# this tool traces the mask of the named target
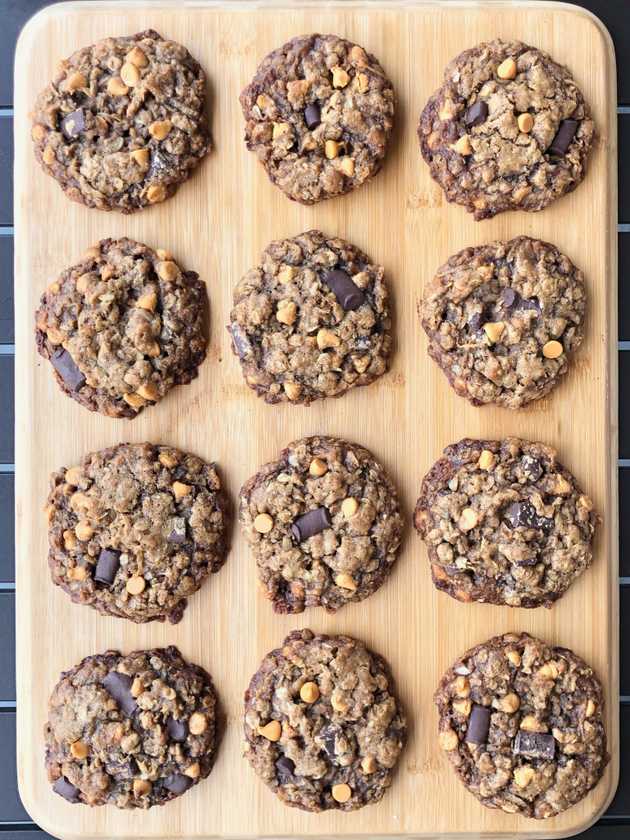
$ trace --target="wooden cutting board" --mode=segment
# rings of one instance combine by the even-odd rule
[[[15,93],[17,642],[19,787],[27,811],[47,831],[63,838],[436,834],[564,836],[581,831],[603,811],[614,792],[618,773],[616,223],[615,62],[609,35],[585,10],[554,3],[177,3],[69,2],[43,11],[26,26],[17,48]],[[84,453],[126,440],[170,443],[219,463],[233,498],[246,478],[291,440],[310,433],[330,433],[366,444],[386,466],[400,489],[409,528],[393,577],[370,599],[330,617],[318,608],[298,617],[276,616],[257,590],[254,562],[236,527],[228,563],[192,599],[181,624],[135,626],[74,604],[49,581],[44,506],[51,470],[76,463]],[[104,36],[128,34],[150,27],[186,45],[209,74],[214,151],[171,201],[128,217],[72,204],[34,162],[27,113],[60,58]],[[612,760],[603,780],[581,805],[543,824],[483,808],[460,784],[438,747],[432,694],[443,671],[464,649],[495,634],[523,630],[574,649],[594,666],[604,683]],[[432,587],[424,547],[410,523],[422,476],[446,445],[465,436],[517,435],[554,445],[603,515],[592,566],[553,609],[523,610],[457,603]],[[113,648],[124,650],[172,644],[212,673],[229,720],[211,778],[166,807],[135,813],[71,806],[51,792],[43,767],[43,730],[49,693],[61,672],[87,655]],[[493,37],[520,38],[547,51],[571,69],[593,110],[599,134],[586,180],[575,192],[539,214],[511,213],[477,224],[462,208],[447,205],[421,159],[415,131],[420,109],[441,81],[444,65],[463,49]],[[355,812],[312,815],[284,807],[257,779],[241,755],[242,694],[265,652],[280,644],[291,628],[354,634],[389,659],[411,724],[410,738],[392,787],[380,804]],[[33,342],[33,312],[43,288],[97,239],[126,236],[173,251],[177,260],[206,279],[212,312],[210,353],[196,381],[178,389],[133,422],[98,417],[62,395]],[[233,288],[269,241],[315,227],[349,239],[385,266],[395,302],[397,347],[391,371],[375,385],[311,407],[265,405],[245,386],[225,330]],[[424,284],[447,257],[463,247],[524,234],[552,241],[585,271],[590,298],[586,339],[565,382],[548,398],[521,412],[470,406],[451,391],[443,375],[429,359],[415,308]],[[382,173],[355,194],[307,208],[291,202],[273,185],[244,145],[238,95],[265,54],[298,33],[333,32],[357,41],[380,58],[399,96],[396,132]]]

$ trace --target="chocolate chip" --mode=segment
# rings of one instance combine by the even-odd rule
[[[522,755],[532,758],[541,758],[551,760],[555,757],[555,740],[552,734],[548,733],[540,733],[519,731],[513,743],[513,753],[516,755]]]
[[[485,744],[489,733],[491,712],[489,708],[473,703],[468,727],[465,738],[466,742],[477,744]]]
[[[518,292],[511,288],[506,287],[502,289],[500,297],[500,304],[503,309],[509,313],[516,310],[535,310],[540,313],[541,309],[538,299],[536,298],[527,299],[522,297]]]
[[[578,120],[568,119],[562,121],[556,134],[552,142],[547,151],[551,154],[558,156],[564,156],[577,130],[578,124]]]
[[[75,803],[79,802],[79,789],[69,782],[66,778],[62,776],[53,784],[53,791],[55,792],[71,803]]]
[[[186,542],[186,520],[182,517],[174,517],[168,522],[169,534],[166,540],[171,543],[182,544]]]
[[[539,516],[531,503],[527,501],[512,503],[504,512],[504,518],[512,528],[522,527],[542,530],[547,534],[553,526],[553,519]]]
[[[81,134],[85,128],[85,115],[83,109],[80,108],[65,116],[61,123],[61,129],[65,136],[70,139],[74,138]]]
[[[188,733],[188,726],[186,721],[178,720],[169,715],[166,724],[167,731],[171,739],[177,742],[183,742],[186,740]]]
[[[466,110],[464,117],[464,121],[467,126],[476,126],[482,124],[487,119],[488,113],[488,106],[486,102],[478,101]]]
[[[333,292],[341,306],[346,311],[351,311],[355,310],[364,303],[365,297],[363,293],[354,283],[348,274],[344,271],[340,269],[335,269],[324,273],[323,280]]]
[[[291,784],[294,780],[294,776],[295,764],[291,759],[285,756],[281,756],[275,763],[277,777],[280,784]]]
[[[164,779],[163,784],[168,790],[178,795],[187,791],[193,785],[193,780],[189,777],[183,774],[172,774]]]
[[[326,529],[331,527],[332,521],[328,511],[324,506],[310,511],[296,519],[291,526],[291,530],[293,535],[299,543],[317,534]]]
[[[120,564],[120,552],[106,548],[101,550],[98,559],[94,576],[95,581],[109,586],[113,583]]]
[[[321,116],[320,107],[316,104],[309,104],[304,111],[304,118],[308,129],[312,130],[321,124]]]
[[[73,391],[77,391],[87,382],[85,377],[74,361],[71,355],[64,349],[58,349],[53,354],[51,358],[51,363],[66,385]]]
[[[126,674],[115,671],[110,671],[103,680],[103,686],[125,714],[130,717],[136,712],[137,708],[136,702],[132,695],[130,690],[132,682],[132,678]]]
[[[521,460],[521,466],[528,480],[534,482],[538,480],[543,475],[543,468],[541,462],[537,459],[525,454]]]

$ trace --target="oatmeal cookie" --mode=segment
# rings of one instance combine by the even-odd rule
[[[462,205],[479,220],[513,208],[536,212],[575,188],[585,176],[587,158],[594,139],[594,125],[589,108],[569,71],[555,62],[546,53],[518,41],[495,40],[464,51],[446,67],[443,85],[429,100],[420,117],[418,132],[422,154],[429,167],[431,175],[443,189],[448,201]]]
[[[536,819],[553,817],[580,801],[599,781],[608,762],[603,714],[604,705],[602,688],[591,667],[568,649],[549,645],[526,634],[506,634],[474,647],[457,660],[444,676],[435,695],[439,716],[439,742],[464,785],[485,806]]]
[[[316,635],[308,630],[298,630],[287,636],[282,647],[269,653],[253,677],[245,694],[244,726],[246,743],[245,755],[256,773],[285,804],[313,812],[335,809],[352,811],[380,800],[391,783],[393,771],[405,742],[406,721],[395,693],[391,674],[385,661],[351,637]]]
[[[329,238],[319,231],[313,230],[292,238],[272,242],[263,252],[261,264],[247,273],[235,288],[229,328],[234,353],[239,357],[246,383],[269,403],[288,402],[308,404],[314,400],[331,396],[340,396],[353,387],[369,384],[386,372],[392,344],[390,304],[383,267],[372,263],[359,249],[339,238]]]
[[[201,667],[186,662],[175,646],[123,655],[115,651],[87,657],[77,666],[62,674],[49,699],[49,716],[45,727],[46,767],[54,791],[69,802],[96,806],[108,804],[122,809],[147,808],[173,800],[210,774],[218,741],[216,730],[217,701],[211,678]]]
[[[206,356],[207,297],[205,285],[195,272],[181,270],[167,251],[157,251],[129,239],[106,239],[88,251],[81,262],[67,269],[45,290],[36,314],[36,342],[39,353],[51,362],[58,383],[63,391],[85,407],[108,416],[134,418],[146,406],[158,402],[174,385],[187,383],[197,376],[197,369]]]
[[[361,446],[331,437],[315,436],[293,442],[281,454],[279,459],[264,466],[242,487],[240,494],[240,523],[256,559],[260,582],[276,613],[299,613],[309,606],[321,606],[333,613],[346,604],[363,600],[378,589],[391,571],[401,542],[403,522],[395,488],[381,465]]]
[[[394,90],[379,62],[359,46],[335,35],[312,34],[295,38],[269,54],[260,64],[252,81],[243,91],[240,98],[245,122],[245,139],[248,149],[254,152],[265,168],[271,181],[292,199],[307,205],[351,191],[372,177],[381,167],[392,129],[395,104]]]
[[[52,475],[47,511],[49,526],[49,561],[53,582],[63,588],[75,603],[90,605],[101,613],[127,618],[137,623],[167,619],[174,624],[181,619],[189,596],[198,590],[206,577],[220,569],[227,556],[229,507],[215,465],[171,447],[145,443],[120,445],[86,455],[78,466],[60,469]]]
[[[464,602],[475,601],[519,607],[551,606],[592,562],[592,539],[600,520],[589,497],[583,493],[572,474],[556,461],[556,451],[542,444],[510,438],[500,441],[464,439],[448,447],[424,478],[414,517],[415,527],[427,545],[434,583],[437,588]]]
[[[163,38],[152,29],[129,37],[111,37],[79,50],[61,64],[51,84],[41,92],[34,107],[32,133],[36,156],[46,173],[54,177],[70,198],[91,207],[128,213],[162,201],[171,196],[208,152],[210,145],[205,108],[205,73],[183,46]]]
[[[586,293],[582,272],[552,244],[522,236],[508,241],[467,248],[454,255],[442,266],[427,287],[419,309],[422,325],[429,339],[428,352],[444,372],[455,391],[476,406],[491,403],[516,409],[549,393],[568,369],[570,356],[583,340]]]

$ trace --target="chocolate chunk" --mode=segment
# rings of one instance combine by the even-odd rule
[[[168,525],[169,533],[167,541],[171,543],[182,544],[186,542],[186,520],[182,517],[175,517],[170,520]]]
[[[280,784],[289,784],[294,781],[294,776],[295,764],[291,759],[285,756],[281,756],[275,763],[276,773],[278,780]]]
[[[147,173],[146,180],[159,180],[161,176],[164,176],[168,174],[172,168],[170,158],[164,153],[156,148],[152,150],[150,166]]]
[[[489,733],[491,712],[490,708],[473,703],[468,727],[465,738],[466,742],[477,744],[485,744]]]
[[[69,782],[66,778],[62,776],[54,783],[53,788],[54,792],[55,792],[71,803],[75,803],[79,802],[79,789]]]
[[[132,695],[130,690],[132,682],[132,678],[126,674],[115,671],[110,671],[103,680],[103,686],[114,700],[116,701],[123,713],[130,717],[136,712],[137,708],[136,702]]]
[[[466,110],[464,117],[465,124],[470,127],[480,125],[487,119],[488,113],[488,106],[486,102],[478,101]]]
[[[321,124],[321,116],[320,107],[316,104],[309,104],[304,111],[304,118],[308,129],[312,130]]]
[[[74,138],[81,134],[85,128],[85,117],[83,109],[78,109],[65,116],[61,123],[61,129],[65,136],[70,139]]]
[[[169,715],[166,724],[167,731],[171,739],[177,742],[183,742],[186,740],[188,733],[188,725],[186,721],[178,720]]]
[[[481,328],[483,324],[483,316],[479,313],[475,313],[468,319],[468,325],[473,332],[478,332]]]
[[[536,482],[543,474],[543,468],[541,462],[537,459],[529,455],[525,455],[521,460],[522,469],[529,481]]]
[[[163,784],[168,790],[178,795],[187,791],[193,785],[193,780],[189,777],[183,774],[172,774],[164,779]]]
[[[504,512],[504,518],[512,528],[522,527],[542,530],[546,533],[550,531],[553,526],[553,519],[539,516],[531,503],[527,501],[512,503]]]
[[[562,121],[556,134],[552,142],[547,151],[551,154],[558,156],[564,156],[576,132],[578,125],[578,120],[568,119]]]
[[[293,535],[299,543],[322,531],[331,527],[332,521],[328,511],[324,506],[310,511],[296,519],[291,526],[291,530]]]
[[[237,325],[233,325],[229,330],[231,334],[234,348],[238,356],[242,359],[246,356],[252,353],[252,346],[246,334]]]
[[[323,741],[324,750],[331,759],[335,759],[337,754],[336,751],[336,744],[337,734],[341,733],[337,726],[332,725],[327,727],[320,732],[320,736]]]
[[[523,755],[530,758],[539,758],[551,760],[555,757],[555,740],[552,734],[548,733],[543,733],[519,731],[513,743],[513,752],[517,755]]]
[[[55,351],[51,358],[51,363],[64,382],[71,390],[76,391],[80,389],[87,380],[74,361],[71,355],[64,349],[62,348]]]
[[[113,583],[120,564],[120,552],[106,548],[101,550],[98,559],[94,576],[95,581],[109,586]]]
[[[501,301],[502,305],[506,308],[510,308],[514,305],[516,301],[519,296],[513,289],[509,287],[504,287],[501,292]]]
[[[326,284],[332,290],[341,306],[346,311],[353,311],[363,304],[365,297],[363,293],[354,283],[348,274],[344,271],[340,269],[335,269],[324,273],[323,279]]]

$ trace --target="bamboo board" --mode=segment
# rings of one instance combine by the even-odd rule
[[[71,3],[46,9],[28,24],[17,45],[15,98],[17,635],[19,788],[27,811],[46,831],[64,838],[383,835],[470,835],[561,837],[583,830],[603,811],[615,790],[618,773],[616,230],[616,137],[614,56],[608,34],[594,17],[573,7],[543,2],[516,4],[360,2],[305,4],[173,3]],[[257,590],[254,563],[236,528],[229,562],[192,599],[180,625],[135,625],[74,605],[49,582],[44,504],[50,471],[90,451],[126,440],[170,443],[219,463],[233,498],[243,481],[291,440],[312,432],[338,435],[366,444],[388,468],[400,490],[410,528],[392,578],[369,600],[331,617],[316,609],[298,617],[276,616]],[[171,201],[130,217],[93,211],[70,202],[35,162],[29,137],[28,108],[61,57],[108,34],[132,34],[149,26],[186,45],[208,71],[215,150]],[[432,695],[441,674],[459,653],[496,633],[523,630],[570,647],[593,664],[604,682],[612,761],[602,781],[582,804],[543,824],[485,809],[463,788],[438,748]],[[446,445],[464,436],[505,436],[509,433],[553,444],[604,515],[593,566],[552,610],[523,610],[459,603],[433,590],[423,545],[410,526],[422,476]],[[418,115],[450,58],[474,43],[497,36],[522,39],[544,49],[571,68],[594,112],[599,138],[585,183],[574,193],[539,214],[511,213],[478,224],[461,208],[447,205],[421,160],[415,132]],[[85,656],[111,647],[124,650],[171,644],[213,673],[227,717],[226,731],[211,778],[166,807],[135,813],[70,806],[50,791],[44,772],[42,732],[48,695],[59,674]],[[391,789],[380,804],[357,812],[312,815],[284,807],[255,776],[241,755],[242,693],[263,655],[295,627],[356,635],[389,659],[411,724],[410,739]],[[33,311],[43,287],[98,239],[125,235],[173,251],[177,260],[206,279],[211,305],[211,348],[198,378],[131,422],[97,417],[62,395],[35,349],[32,332]],[[372,386],[311,407],[265,405],[244,384],[225,329],[233,287],[269,241],[314,227],[345,237],[385,266],[395,302],[397,347],[391,372]],[[472,407],[456,396],[427,354],[415,307],[424,283],[448,256],[465,246],[525,233],[554,242],[585,271],[591,299],[586,338],[569,376],[550,397],[520,412]],[[399,95],[396,134],[382,174],[354,194],[305,209],[285,199],[244,146],[238,95],[267,51],[296,34],[310,31],[335,32],[357,41],[380,58]]]

